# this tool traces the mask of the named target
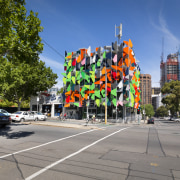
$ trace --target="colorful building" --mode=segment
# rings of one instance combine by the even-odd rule
[[[62,73],[63,77],[64,89],[65,96],[64,103],[65,112],[66,112],[74,116],[76,114],[80,119],[86,117],[86,113],[92,113],[97,115],[95,116],[103,116],[105,104],[106,106],[107,104],[108,118],[122,117],[123,113],[123,107],[126,107],[126,109],[131,109],[132,114],[139,106],[140,100],[140,69],[136,61],[131,40],[127,41],[123,41],[119,46],[116,42],[109,46],[99,47],[95,49],[95,52],[92,52],[90,47],[87,49],[80,49],[76,51],[68,53],[65,53],[64,73]]]

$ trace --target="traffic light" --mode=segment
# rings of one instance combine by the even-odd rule
[[[137,109],[137,114],[140,114],[140,109]]]

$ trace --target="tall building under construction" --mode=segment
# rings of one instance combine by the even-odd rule
[[[168,82],[172,81],[173,80],[180,80],[180,64],[178,59],[179,53],[178,51],[177,53],[171,54],[168,55],[167,58],[166,62],[163,62],[163,60],[161,60],[160,68],[161,72],[160,77],[161,75],[160,83],[161,89],[165,83]]]

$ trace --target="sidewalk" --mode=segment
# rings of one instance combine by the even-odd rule
[[[126,123],[122,123],[122,121],[117,121],[117,122],[114,120],[108,120],[108,121],[105,125],[105,122],[96,122],[92,124],[90,121],[87,125],[85,119],[81,120],[72,119],[68,119],[65,121],[60,121],[58,117],[53,117],[55,118],[49,117],[48,118],[46,121],[34,121],[22,122],[26,124],[40,125],[49,126],[58,127],[71,128],[88,129],[93,129],[104,130],[102,129],[108,126],[128,126],[141,125],[145,125],[144,120],[141,120],[141,122],[139,125],[138,122],[133,121],[133,122]]]

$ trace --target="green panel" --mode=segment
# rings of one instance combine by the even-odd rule
[[[64,66],[67,66],[67,64],[65,60]]]
[[[100,98],[101,98],[100,91],[101,90],[95,90],[95,96],[99,97]]]
[[[89,83],[90,82],[90,78],[89,75],[85,74],[85,78],[88,82]]]
[[[71,86],[70,83],[67,89],[67,92],[71,90]]]
[[[93,85],[90,85],[90,90],[94,90],[95,88],[95,84],[91,84]]]
[[[72,55],[72,52],[68,52],[67,55],[67,56]]]
[[[83,81],[85,80],[82,78],[80,78],[80,82]]]
[[[72,76],[72,81],[74,85],[75,83],[75,76]]]
[[[111,91],[111,95],[117,96],[117,88],[116,88],[112,90]]]
[[[95,94],[92,94],[91,99],[94,100],[95,100]]]
[[[72,103],[76,106],[79,107],[79,103]]]
[[[82,67],[84,66],[80,67],[80,71],[83,71],[84,67]]]
[[[135,106],[134,105],[134,97],[132,93],[130,91],[131,101],[131,107]]]
[[[97,106],[100,107],[100,99],[96,99],[95,101]]]
[[[66,79],[66,82],[71,82],[71,78],[67,78],[69,79]]]
[[[67,76],[68,79],[71,78],[71,72],[69,72]]]
[[[84,85],[84,88],[85,86],[88,90],[90,87],[90,85]]]
[[[95,64],[91,64],[92,69],[95,73]]]
[[[80,71],[76,71],[76,79],[79,80],[80,80]]]
[[[66,77],[66,73],[62,73],[60,74]]]
[[[97,62],[97,63],[98,68],[101,64],[101,60],[100,58]]]
[[[104,59],[106,59],[106,51],[104,51],[103,56]]]
[[[101,90],[102,97],[105,97],[106,94],[104,89]]]
[[[63,83],[66,84],[66,79],[67,78],[63,77]]]
[[[135,94],[135,90],[131,82],[130,85],[130,92],[133,94]]]
[[[115,97],[112,101],[114,106],[116,106],[117,101]]]
[[[77,80],[77,83],[80,84],[80,80]]]
[[[86,76],[85,72],[82,71],[81,74],[83,78],[84,80],[85,78],[85,74]]]
[[[71,66],[72,64],[72,60],[70,60],[69,59],[68,66]]]

